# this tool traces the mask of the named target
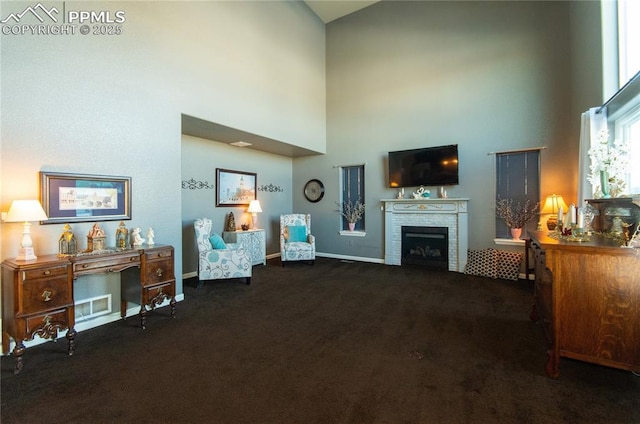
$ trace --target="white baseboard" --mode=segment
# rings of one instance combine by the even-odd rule
[[[324,257],[337,259],[354,261],[374,263],[384,264],[384,259],[380,258],[372,258],[355,256],[334,254],[326,253],[316,252],[316,256],[320,257]]]

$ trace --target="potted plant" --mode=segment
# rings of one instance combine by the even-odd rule
[[[512,238],[516,240],[519,239],[523,228],[527,222],[531,221],[538,213],[540,202],[533,204],[527,199],[523,205],[519,201],[514,205],[513,199],[506,199],[498,198],[496,205],[496,216],[504,220],[507,225],[511,230]]]
[[[357,222],[363,217],[365,209],[365,204],[358,199],[354,204],[350,199],[346,201],[341,203],[335,202],[340,208],[339,212],[347,221],[349,225],[349,230],[353,231]]]

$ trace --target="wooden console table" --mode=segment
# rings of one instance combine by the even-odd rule
[[[548,237],[545,232],[529,232],[535,265],[534,301],[530,319],[542,324],[549,348],[545,373],[554,378],[558,376],[560,356],[626,370],[640,371],[640,275],[640,249],[618,247],[620,243],[612,239],[594,235],[589,242],[575,242],[559,240]]]
[[[9,353],[10,338],[14,338],[15,374],[19,373],[23,367],[24,341],[31,340],[37,335],[46,339],[56,339],[58,331],[67,329],[68,354],[73,355],[75,347],[75,316],[73,290],[73,280],[82,275],[121,272],[121,317],[125,318],[127,301],[141,305],[140,313],[141,327],[145,329],[147,307],[153,308],[168,299],[171,307],[171,316],[175,317],[175,302],[174,248],[166,245],[154,245],[125,250],[96,253],[87,253],[66,257],[54,255],[43,255],[34,260],[20,261],[13,259],[5,260],[2,264],[2,341],[4,355]]]

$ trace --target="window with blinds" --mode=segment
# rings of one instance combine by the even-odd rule
[[[346,166],[342,167],[342,201],[346,202],[350,201],[355,204],[359,199],[361,203],[365,203],[364,165],[357,165],[355,166]],[[364,231],[365,227],[365,215],[363,215],[362,219],[356,223],[355,230],[358,231]],[[342,217],[342,230],[348,230],[348,223],[346,218]]]
[[[519,202],[523,204],[528,200],[533,204],[540,202],[540,149],[523,151],[496,153],[496,201],[501,198],[504,199],[513,199],[514,205]],[[496,217],[496,238],[511,238],[510,231],[508,227],[502,219]],[[537,225],[537,220],[531,220],[523,230],[523,236],[528,229],[535,230]]]

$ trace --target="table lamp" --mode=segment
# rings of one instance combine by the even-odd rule
[[[551,231],[557,227],[558,219],[557,213],[562,206],[563,211],[567,211],[568,207],[563,199],[561,195],[552,194],[546,198],[541,214],[550,214],[546,224],[547,224],[547,228]]]
[[[34,253],[33,244],[30,234],[31,221],[38,221],[47,220],[48,218],[39,201],[35,200],[14,200],[7,214],[5,222],[23,222],[23,235],[18,255],[15,260],[30,260],[37,259]]]
[[[251,213],[252,215],[252,228],[255,229],[257,228],[257,213],[261,213],[262,211],[260,203],[258,200],[252,200],[249,205],[247,212]]]

